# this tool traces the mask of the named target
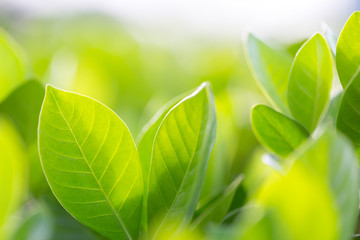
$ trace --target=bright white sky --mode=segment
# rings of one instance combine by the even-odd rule
[[[260,36],[281,38],[289,35],[293,38],[307,37],[315,32],[321,30],[321,22],[326,22],[337,33],[343,24],[351,13],[360,7],[358,0],[95,0],[0,0],[0,4],[16,6],[32,14],[39,15],[61,15],[85,10],[105,12],[114,15],[120,19],[152,31],[176,31],[190,33],[210,34],[216,36],[227,36],[238,37],[245,31],[251,31]]]

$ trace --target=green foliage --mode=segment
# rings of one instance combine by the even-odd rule
[[[329,99],[332,82],[332,58],[330,50],[326,43],[325,39],[319,34],[315,34],[312,38],[305,42],[296,55],[289,76],[289,83],[287,95],[288,101],[292,116],[303,125],[311,132],[314,130],[320,118],[324,111]]]
[[[195,209],[196,205],[205,176],[207,162],[214,141],[215,127],[215,110],[209,85],[205,83],[194,92],[174,106],[163,118],[160,124],[155,121],[154,126],[158,128],[154,137],[153,143],[147,142],[152,145],[152,150],[146,153],[151,156],[150,165],[150,175],[143,181],[143,177],[137,150],[127,127],[117,115],[99,102],[84,96],[60,90],[48,85],[40,116],[39,129],[39,151],[45,174],[52,190],[62,205],[79,221],[107,237],[115,239],[136,239],[140,232],[140,223],[141,219],[148,216],[140,214],[143,206],[148,206],[149,222],[155,222],[154,215],[161,220],[161,226],[180,219],[185,222],[190,220]],[[147,205],[143,203],[144,187],[144,181],[147,182],[146,197]]]
[[[287,88],[288,84],[287,77],[289,73],[292,61],[290,56],[284,51],[277,51],[268,46],[262,42],[254,36],[250,34],[248,40],[248,45],[249,59],[254,70],[255,75],[266,95],[275,106],[285,113],[289,112],[286,95]]]
[[[154,222],[159,221],[159,227],[166,223],[181,220],[181,224],[187,224],[190,220],[195,210],[196,206],[204,180],[208,161],[215,138],[215,132],[216,126],[214,105],[211,93],[208,85],[202,85],[198,90],[181,101],[173,108],[168,113],[161,124],[154,139],[148,186],[148,212],[149,222]]]
[[[40,155],[45,174],[52,190],[60,202],[73,216],[86,225],[110,238],[125,238],[132,239],[138,237],[143,193],[143,183],[140,163],[135,144],[127,127],[117,115],[109,109],[98,102],[86,97],[72,93],[62,91],[48,85],[46,89],[45,98],[40,117],[39,128],[39,147]]]
[[[271,150],[281,156],[285,157],[295,150],[299,145],[309,137],[308,131],[301,125],[295,121],[276,111],[264,105],[258,105],[253,108],[251,113],[252,125],[255,133],[258,139],[266,146]]]
[[[360,97],[359,89],[360,87],[360,43],[356,40],[359,36],[360,26],[359,20],[360,12],[355,12],[347,21],[339,37],[337,45],[336,65],[340,80],[343,87],[344,91],[337,119],[337,127],[351,139],[356,145],[360,145],[360,128],[359,121],[360,117],[358,104]]]
[[[174,47],[157,45],[144,40],[140,32],[133,36],[125,31],[123,26],[109,17],[90,15],[61,20],[55,19],[30,19],[14,28],[8,24],[4,25],[22,45],[27,53],[5,32],[0,32],[0,170],[0,238],[5,240],[44,239],[277,239],[283,240],[321,239],[348,240],[358,233],[359,173],[357,156],[360,152],[359,66],[360,62],[359,33],[359,12],[355,12],[348,20],[338,39],[327,25],[323,25],[323,37],[317,33],[310,38],[274,48],[250,34],[247,43],[248,70],[235,44],[229,42],[187,41]],[[170,100],[151,118],[164,102],[180,93],[199,85],[202,81],[210,81],[212,85],[204,83],[194,90]],[[263,99],[254,88],[256,82],[265,95]],[[333,77],[334,57],[339,75]],[[30,72],[36,74],[36,80],[28,80]],[[131,135],[138,135],[136,143]],[[251,70],[256,81],[251,80]],[[266,148],[260,147],[256,139]]]
[[[7,118],[1,117],[0,120],[0,140],[1,156],[0,160],[1,164],[0,171],[0,190],[1,194],[0,203],[0,238],[5,240],[10,230],[3,226],[9,219],[9,218],[20,204],[24,197],[25,193],[25,174],[24,160],[26,159],[25,150],[23,146],[22,141],[16,129],[13,125]]]

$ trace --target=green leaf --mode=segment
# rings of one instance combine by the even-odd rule
[[[254,74],[260,86],[264,93],[272,104],[284,113],[287,114],[289,113],[289,109],[287,105],[286,92],[288,85],[288,75],[290,71],[292,61],[291,56],[284,51],[276,50],[268,46],[254,36],[250,34],[248,38],[248,54],[250,62],[254,71]]]
[[[23,50],[20,47],[5,31],[0,28],[0,60],[1,64],[0,79],[0,103],[4,97],[10,93],[17,84],[24,80],[26,68],[25,70],[25,59]]]
[[[330,50],[324,38],[318,33],[302,45],[295,58],[290,73],[289,79],[288,94],[287,94],[289,106],[293,117],[303,125],[311,132],[316,128],[318,122],[324,111],[329,99],[332,82],[333,73],[332,58]]]
[[[152,119],[144,126],[139,135],[137,143],[140,161],[141,163],[144,186],[144,189],[147,189],[147,185],[149,180],[149,175],[150,165],[152,153],[153,144],[155,136],[160,125],[166,115],[174,105],[180,101],[184,97],[185,96],[181,95],[171,100],[156,113]],[[147,222],[147,190],[144,193],[143,207],[142,214],[143,214],[142,221],[142,225],[146,233],[148,229]]]
[[[353,81],[360,81],[360,43],[358,40],[360,37],[360,12],[354,12],[347,21],[343,29],[340,34],[336,48],[337,55],[336,56],[336,65],[340,80],[343,87],[345,90]]]
[[[9,229],[3,229],[2,226],[19,205],[25,193],[25,170],[24,165],[26,159],[25,150],[21,138],[16,129],[7,118],[0,117],[0,166],[0,217],[0,239],[6,239],[5,237],[8,233]]]
[[[355,12],[347,21],[340,35],[337,47],[336,65],[339,74],[340,80],[345,90],[344,89],[343,97],[341,101],[336,124],[338,129],[348,136],[356,145],[360,145],[360,109],[358,104],[360,100],[360,44],[357,38],[360,37],[360,25],[359,20],[360,16],[360,12]]]
[[[200,226],[204,226],[209,223],[219,223],[223,220],[227,213],[231,204],[235,194],[239,186],[243,179],[243,175],[238,175],[229,186],[203,206],[197,210],[194,216],[195,217],[190,228],[195,229]]]
[[[39,150],[44,172],[52,191],[64,208],[83,224],[112,239],[136,239],[139,232],[143,193],[143,183],[140,164],[136,147],[128,129],[121,119],[107,107],[91,98],[57,89],[47,85],[45,97],[40,116],[39,129]]]
[[[305,140],[309,137],[309,133],[302,125],[297,122],[274,110],[264,105],[257,105],[252,109],[251,116],[251,121],[254,132],[260,142],[271,150],[275,153],[283,157],[285,157],[292,152]]]
[[[155,230],[154,239],[162,226],[166,226],[173,221],[181,221],[182,224],[186,224],[190,221],[195,210],[196,206],[205,177],[206,170],[209,157],[215,139],[216,125],[216,119],[213,98],[209,84],[204,83],[195,91],[176,105],[169,111],[159,127],[154,140],[150,170],[148,190],[148,220],[153,226]]]

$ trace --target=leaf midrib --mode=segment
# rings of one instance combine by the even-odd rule
[[[168,209],[160,224],[155,233],[153,239],[156,239],[156,237],[159,231],[163,225],[165,220],[166,220],[170,212],[174,206],[178,197],[180,193],[180,191],[183,187],[184,181],[186,177],[191,165],[194,158],[195,153],[198,146],[200,137],[198,136],[196,140],[196,143],[193,151],[191,155],[191,159],[188,165],[184,174],[184,178],[183,178],[179,188],[174,198],[174,200],[171,205]],[[204,117],[201,122],[200,127],[197,134],[201,133],[200,132],[200,130],[203,126],[204,122]]]
[[[132,240],[132,238],[125,226],[122,220],[112,204],[105,192],[102,186],[96,176],[84,153],[81,146],[78,141],[70,125],[63,114],[61,109],[55,96],[52,91],[49,91],[53,97],[59,111],[61,115],[68,127],[70,132],[74,139],[82,155],[94,178],[105,198],[111,208],[112,211],[118,220],[120,224],[124,230],[128,238],[128,239]]]
[[[292,148],[293,151],[296,147],[291,144],[293,143],[289,142],[289,141],[285,135],[283,135],[283,133],[277,129],[277,128],[271,120],[271,119],[268,118],[264,113],[260,112],[259,112],[268,122],[273,129],[283,138],[285,143],[291,148]]]

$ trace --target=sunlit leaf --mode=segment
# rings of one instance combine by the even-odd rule
[[[142,171],[144,185],[144,189],[147,189],[149,178],[150,165],[152,153],[153,144],[155,136],[159,127],[163,120],[166,115],[173,106],[182,99],[183,95],[175,98],[170,101],[158,111],[155,115],[143,128],[139,135],[138,141],[138,150]],[[145,191],[144,194],[143,208],[142,213],[143,215],[142,219],[143,223],[142,224],[146,232],[147,230],[147,191]]]
[[[150,173],[148,191],[148,219],[154,229],[154,236],[156,236],[159,229],[171,222],[178,221],[186,225],[191,219],[195,209],[205,177],[206,169],[209,157],[215,138],[216,125],[214,104],[212,94],[209,85],[204,83],[193,93],[181,101],[171,109],[162,122],[156,135],[154,141],[150,169]]]
[[[256,105],[252,110],[251,116],[252,126],[255,133],[260,142],[277,154],[284,157],[292,152],[305,140],[309,137],[309,133],[302,125],[297,122],[274,110],[264,105]]]
[[[284,50],[284,52],[277,50],[275,50],[265,44],[254,36],[250,34],[248,40],[248,46],[249,58],[252,66],[254,70],[254,73],[263,91],[270,101],[273,104],[284,113],[288,115],[289,111],[287,104],[286,92],[288,84],[288,75],[290,71],[292,59]]]
[[[307,128],[311,132],[314,130],[321,116],[324,111],[329,99],[332,82],[332,57],[328,46],[324,38],[319,33],[316,34],[304,44],[298,52],[293,63],[290,74],[289,79],[288,94],[287,94],[289,106],[293,117]]]
[[[340,35],[337,47],[336,65],[339,74],[340,80],[344,88],[343,98],[342,98],[337,118],[337,128],[341,130],[345,134],[357,145],[360,145],[360,108],[358,104],[360,100],[360,44],[357,40],[360,36],[360,24],[359,20],[360,16],[360,12],[355,12],[348,20],[343,29]]]
[[[360,25],[359,20],[360,16],[360,12],[354,12],[347,21],[339,37],[336,48],[336,65],[340,80],[343,87],[345,90],[352,82],[356,82],[360,81],[360,43],[358,40],[360,37]]]
[[[85,225],[110,238],[119,239],[136,239],[138,235],[140,222],[143,192],[143,183],[140,164],[136,147],[128,129],[121,119],[107,107],[92,99],[84,96],[60,90],[51,86],[47,86],[39,124],[39,149],[43,168],[51,189],[61,204],[77,219]]]

